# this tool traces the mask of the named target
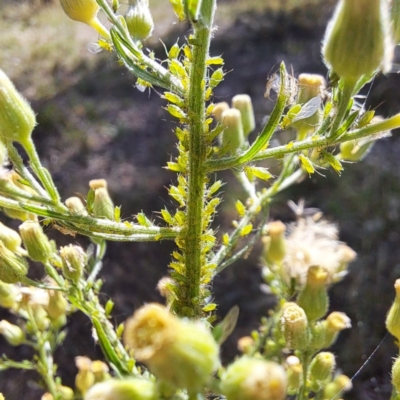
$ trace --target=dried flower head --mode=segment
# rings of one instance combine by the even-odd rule
[[[348,264],[355,259],[356,253],[342,242],[338,240],[338,229],[336,225],[322,218],[322,214],[318,213],[313,216],[304,216],[288,226],[288,235],[286,239],[286,255],[283,261],[281,271],[283,279],[288,283],[294,278],[300,287],[305,285],[309,268],[312,266],[318,266],[324,269],[328,273],[327,284],[340,281],[346,274]]]

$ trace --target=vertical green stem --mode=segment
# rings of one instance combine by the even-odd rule
[[[303,379],[302,384],[298,393],[296,397],[296,400],[306,400],[308,397],[307,382],[307,378],[310,359],[310,355],[306,352],[304,352],[301,358],[301,360],[303,368]]]
[[[188,99],[189,135],[189,167],[187,217],[186,230],[184,235],[185,247],[186,282],[183,290],[179,312],[183,315],[195,317],[200,315],[201,309],[198,303],[200,292],[200,276],[202,264],[201,244],[205,183],[207,173],[205,168],[207,145],[206,136],[204,132],[205,114],[205,82],[207,69],[206,62],[209,52],[211,33],[211,28],[215,7],[215,0],[204,0],[202,10],[202,21],[194,25],[193,52],[193,59],[190,74],[190,85]]]

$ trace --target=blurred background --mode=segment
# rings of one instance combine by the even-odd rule
[[[122,217],[129,219],[142,210],[158,221],[157,211],[165,206],[173,208],[165,187],[176,177],[161,167],[175,154],[172,118],[162,108],[164,104],[156,91],[139,92],[135,87],[135,78],[119,65],[114,55],[109,53],[92,54],[87,47],[97,39],[96,33],[84,25],[67,19],[56,0],[0,0],[0,66],[14,81],[19,90],[28,98],[37,114],[38,125],[34,132],[34,139],[44,164],[52,173],[64,199],[77,192],[87,194],[89,179],[106,178],[115,203],[122,205]],[[378,142],[364,161],[357,164],[347,164],[341,178],[329,170],[322,176],[316,174],[277,197],[272,206],[272,217],[287,222],[294,219],[286,201],[305,198],[307,206],[320,208],[329,220],[338,222],[341,238],[359,254],[347,278],[331,289],[331,310],[343,311],[351,317],[353,328],[342,333],[334,348],[340,370],[354,379],[354,390],[345,395],[345,399],[389,399],[391,390],[389,373],[396,350],[392,337],[386,335],[384,320],[394,296],[393,284],[400,274],[400,137],[395,134]],[[213,56],[223,55],[228,74],[216,92],[216,101],[230,101],[235,94],[246,93],[252,97],[259,128],[263,117],[272,110],[273,102],[263,96],[268,76],[277,70],[281,60],[296,75],[303,72],[326,74],[326,69],[321,60],[320,49],[325,27],[336,1],[332,0],[273,0],[265,1],[219,0],[215,32],[211,52]],[[162,301],[155,289],[160,278],[166,275],[172,243],[109,244],[102,275],[105,279],[103,301],[112,296],[116,304],[113,317],[118,324],[145,302]],[[215,279],[214,288],[219,315],[223,316],[236,303],[240,308],[239,325],[222,350],[224,360],[229,361],[236,355],[236,340],[257,328],[260,320],[274,304],[273,299],[260,290],[259,248],[255,248],[248,259],[237,262]],[[68,319],[66,344],[55,355],[64,384],[72,386],[76,372],[73,358],[80,354],[96,359],[102,357],[92,338],[90,325],[86,317],[78,313]],[[149,0],[156,24],[154,35],[146,44],[160,59],[166,56],[161,40],[169,47],[178,40],[182,44],[189,31],[186,24],[177,25],[167,0]],[[374,80],[367,102],[381,115],[388,116],[400,111],[400,76],[394,72]],[[7,400],[40,399],[43,391],[35,382],[35,373],[8,370],[0,373],[0,388]],[[224,203],[215,222],[222,232],[228,230],[234,214],[234,198],[245,196],[228,171],[220,175],[230,186],[225,186]],[[19,360],[32,356],[26,347],[10,348],[0,336],[0,352]],[[47,234],[63,245],[72,242],[88,245],[87,239],[66,237],[49,228]],[[5,310],[0,311],[0,318],[10,317]],[[375,355],[366,362],[378,345]]]

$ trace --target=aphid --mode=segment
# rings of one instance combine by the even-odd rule
[[[317,208],[311,208],[305,207],[305,201],[304,199],[300,199],[297,205],[293,200],[289,200],[287,203],[289,207],[294,213],[297,219],[302,219],[308,217],[312,217],[314,221],[315,221],[321,218],[322,214],[322,212]]]
[[[291,120],[292,123],[310,117],[315,114],[315,113],[320,107],[322,103],[322,100],[320,96],[316,96],[303,105],[300,112]]]
[[[299,154],[299,160],[301,164],[301,165],[306,171],[309,175],[313,174],[315,172],[315,168],[313,164],[310,159],[302,154]]]
[[[277,73],[273,73],[268,79],[266,85],[266,89],[264,95],[265,98],[270,98],[270,96],[271,90],[275,92],[276,94],[279,90],[280,86],[280,78]]]
[[[239,314],[239,307],[234,305],[228,312],[224,319],[219,324],[215,326],[212,333],[217,343],[221,345],[229,336],[233,331],[236,326]]]

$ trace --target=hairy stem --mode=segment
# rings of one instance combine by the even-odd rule
[[[205,113],[205,83],[207,68],[206,62],[209,52],[211,33],[211,27],[215,6],[215,0],[204,0],[204,8],[208,15],[203,15],[203,20],[208,24],[194,25],[193,52],[193,60],[190,73],[190,86],[188,98],[189,138],[189,167],[188,188],[187,219],[184,236],[185,249],[184,253],[186,269],[185,270],[185,282],[178,312],[185,316],[198,317],[201,313],[200,305],[195,306],[200,293],[200,278],[202,263],[201,244],[205,183],[207,175],[205,165],[207,154],[207,141],[204,133]]]

